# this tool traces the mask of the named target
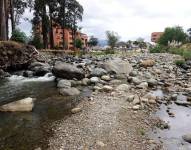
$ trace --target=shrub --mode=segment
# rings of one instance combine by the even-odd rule
[[[115,50],[111,49],[107,49],[104,51],[106,55],[111,54],[115,54]]]
[[[179,55],[183,56],[184,49],[176,48],[170,48],[169,51],[170,53]]]
[[[12,32],[11,40],[14,41],[21,43],[27,43],[27,39],[28,39],[25,33],[20,31],[21,30],[17,29]]]
[[[185,64],[185,60],[176,60],[175,63],[177,66],[181,66]]]
[[[151,47],[150,49],[150,53],[164,53],[168,51],[168,48],[164,46],[158,45],[154,46],[156,47]]]
[[[76,39],[75,42],[75,47],[81,49],[83,45],[83,43],[81,39]]]
[[[191,51],[187,50],[185,50],[184,52],[183,50],[183,55],[182,55],[185,59],[186,60],[191,60]]]

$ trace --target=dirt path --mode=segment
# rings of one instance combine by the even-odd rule
[[[129,104],[123,95],[115,93],[97,93],[92,96],[91,101],[87,100],[82,101],[79,105],[82,109],[82,111],[69,117],[68,119],[57,122],[54,125],[54,137],[51,138],[49,142],[50,150],[75,149],[79,149],[86,150],[90,149],[119,150],[148,150],[153,148],[153,141],[148,139],[146,133],[150,127],[148,119],[149,119],[149,113],[144,111],[145,110],[134,111],[128,108]]]

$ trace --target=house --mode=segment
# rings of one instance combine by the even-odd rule
[[[163,32],[153,32],[151,35],[151,41],[155,43],[157,43],[160,38],[163,34]]]

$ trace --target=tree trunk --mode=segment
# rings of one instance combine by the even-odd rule
[[[13,0],[10,0],[10,16],[11,20],[12,32],[15,30],[16,26],[15,26],[14,13],[14,9]]]
[[[42,27],[43,41],[44,49],[47,49],[48,47],[48,38],[47,23],[46,10],[46,6],[43,7],[42,22]]]
[[[49,32],[50,40],[50,48],[53,49],[54,47],[54,36],[53,33],[54,35],[53,31],[53,27],[52,16],[52,12],[50,10],[50,34]]]
[[[66,20],[66,13],[65,15],[66,11],[65,8],[66,10],[65,6],[66,8],[66,2],[67,1],[63,0],[63,9],[62,7],[63,11],[62,9],[63,13],[63,20],[62,24],[63,36],[63,49],[65,49],[65,28],[66,22],[65,24]]]
[[[5,41],[3,40],[7,40],[7,32],[6,17],[6,5],[5,5],[7,1],[5,0],[0,0],[0,40]]]

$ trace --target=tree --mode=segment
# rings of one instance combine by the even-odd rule
[[[96,38],[93,36],[91,36],[89,42],[88,41],[89,46],[94,47],[92,46],[97,46],[98,44],[98,38]]]
[[[164,33],[161,37],[158,42],[160,45],[168,46],[169,42],[173,42],[173,41],[185,43],[187,40],[187,35],[184,31],[182,27],[177,26],[175,27],[170,27],[166,28]]]
[[[7,18],[6,13],[7,7],[6,9],[7,0],[0,0],[0,40],[7,40],[8,39],[7,34],[8,36],[8,32],[6,31],[8,31],[7,26]]]
[[[191,41],[191,28],[190,27],[187,31],[188,33],[188,37],[190,43]]]
[[[79,49],[81,49],[83,44],[81,39],[76,39],[75,42],[75,47]]]
[[[110,49],[114,49],[114,48],[119,40],[119,37],[117,33],[113,31],[106,31],[106,35],[108,43],[108,45],[112,48]]]
[[[14,41],[22,43],[27,43],[27,39],[28,39],[25,33],[20,31],[19,29],[15,29],[12,33],[11,40]]]
[[[43,47],[43,43],[42,43],[40,35],[37,33],[34,35],[33,36],[30,42],[28,43],[34,46],[38,49],[42,49]]]

